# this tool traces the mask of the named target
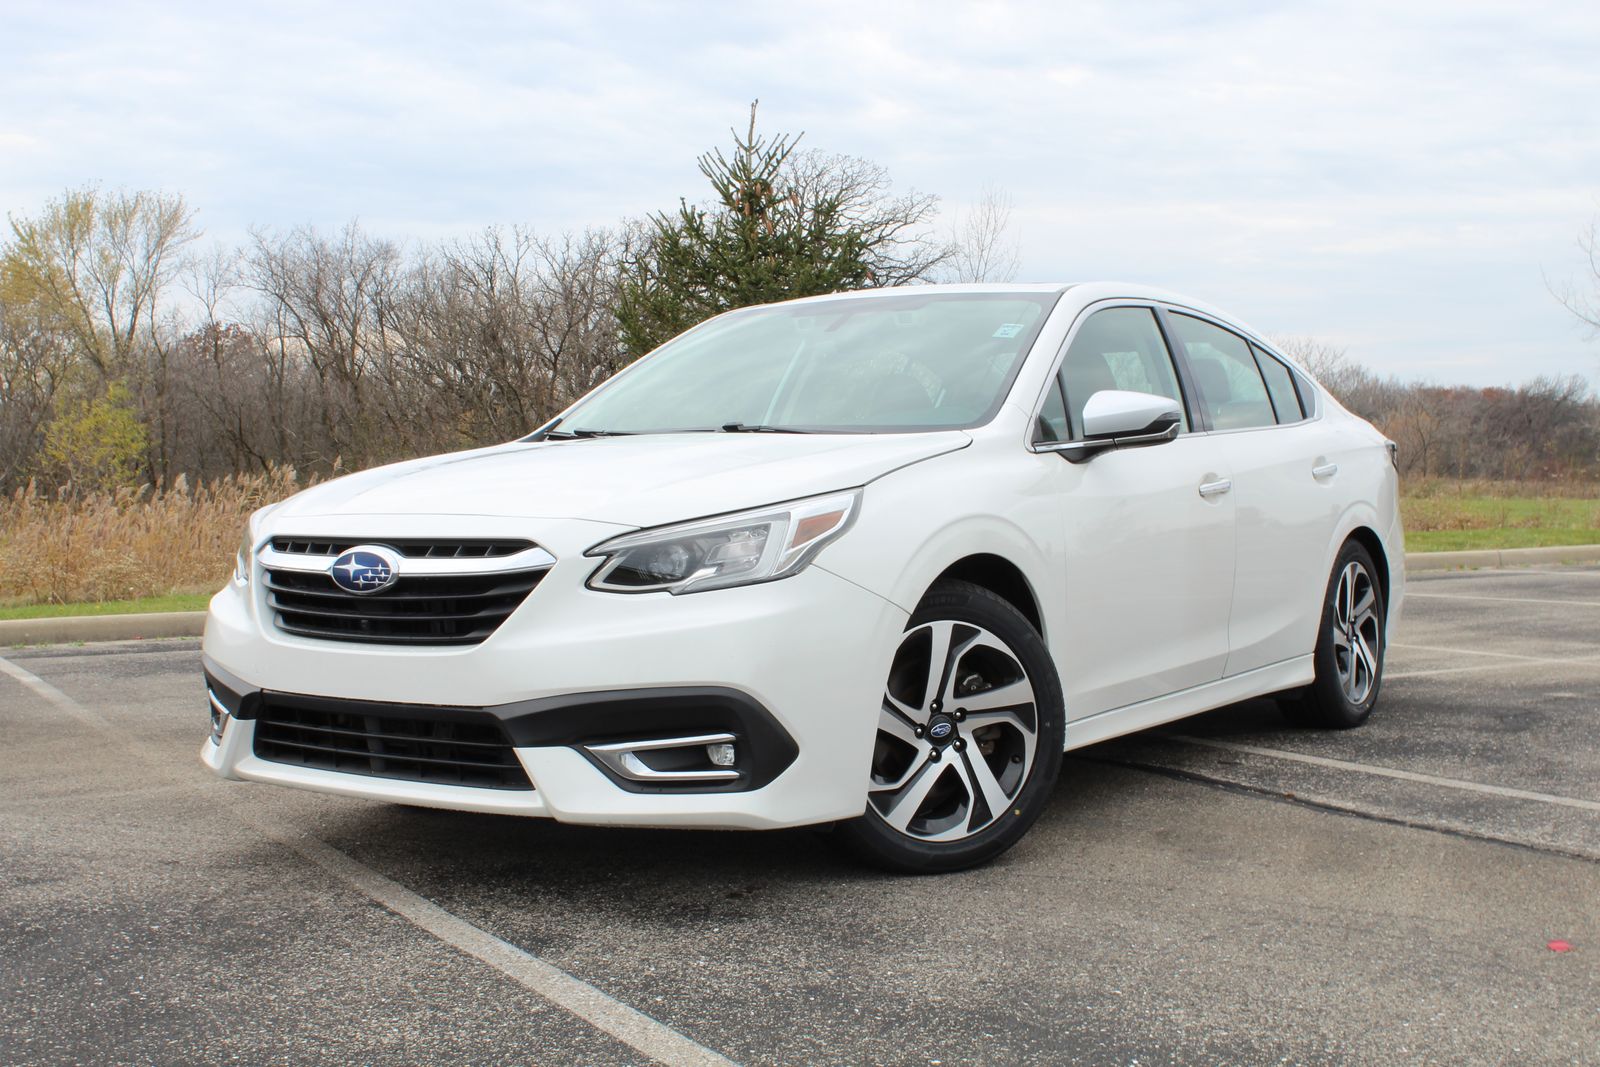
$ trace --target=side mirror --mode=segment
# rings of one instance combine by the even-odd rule
[[[1100,452],[1121,448],[1149,446],[1168,442],[1177,438],[1181,425],[1181,410],[1177,401],[1165,396],[1123,390],[1102,390],[1093,394],[1084,405],[1082,418],[1084,435],[1082,440],[1049,443],[1039,446],[1040,450],[1056,452],[1071,462],[1084,462]]]

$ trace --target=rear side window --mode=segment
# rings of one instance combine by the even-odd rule
[[[1253,345],[1252,349],[1262,374],[1279,424],[1299,421],[1305,416],[1290,370],[1273,356]]]
[[[1292,372],[1293,379],[1300,402],[1302,411],[1309,417],[1314,416],[1317,411],[1314,387],[1300,372]]]
[[[1225,430],[1272,426],[1276,421],[1265,383],[1247,342],[1236,334],[1191,316],[1173,312],[1169,318],[1180,344],[1184,346],[1199,395],[1199,400],[1214,429]]]
[[[1068,432],[1073,436],[1081,436],[1083,407],[1094,393],[1105,390],[1125,390],[1165,396],[1177,401],[1183,411],[1183,401],[1170,355],[1163,340],[1153,311],[1147,307],[1108,308],[1094,313],[1080,327],[1065,356],[1059,374],[1059,384],[1065,396],[1065,407],[1069,421]],[[1186,412],[1181,429],[1189,430]]]

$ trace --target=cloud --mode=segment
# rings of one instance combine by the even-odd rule
[[[1483,382],[1596,367],[1597,354],[1542,285],[1577,269],[1572,240],[1599,198],[1600,9],[1565,3],[1478,6],[1433,0],[1401,6],[1363,3],[1083,4],[493,4],[37,5],[14,11],[0,49],[0,207],[24,213],[83,181],[184,191],[214,236],[232,240],[252,224],[335,226],[352,217],[391,235],[431,237],[514,220],[554,229],[607,224],[702,194],[694,156],[720,142],[758,95],[766,128],[807,132],[807,145],[879,160],[905,185],[938,192],[956,209],[998,184],[1014,197],[1026,277],[1060,279],[1119,276],[1187,289],[1275,331],[1351,338],[1352,354],[1388,371],[1456,373]]]

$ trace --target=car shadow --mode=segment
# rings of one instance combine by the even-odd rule
[[[339,798],[317,798],[316,834],[321,840],[384,874],[429,896],[448,897],[462,891],[514,900],[535,892],[547,903],[570,901],[591,913],[611,904],[637,918],[643,909],[662,921],[728,921],[775,898],[787,899],[829,887],[900,881],[904,876],[879,871],[858,862],[835,840],[830,826],[767,831],[625,828],[566,825],[551,820],[453,811]],[[1151,736],[1147,731],[1070,752],[1049,806],[1021,845],[984,868],[945,876],[954,879],[1003,877],[1065,862],[1059,846],[1090,828],[1131,814],[1126,810],[1144,802],[1129,776],[1145,774],[1119,758],[1118,746]],[[1271,701],[1256,700],[1227,707],[1184,721],[1183,732],[1218,738],[1291,731]]]

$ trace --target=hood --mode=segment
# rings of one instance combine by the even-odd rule
[[[347,476],[296,494],[273,514],[275,519],[380,514],[455,515],[591,520],[636,527],[649,527],[859,486],[901,467],[965,447],[971,439],[959,430],[929,433],[868,435],[692,433],[517,443],[399,463]]]

